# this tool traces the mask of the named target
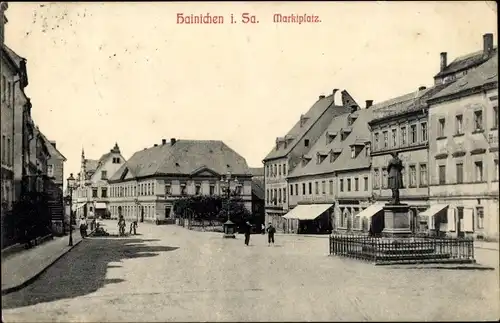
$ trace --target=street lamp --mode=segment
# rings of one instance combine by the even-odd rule
[[[230,209],[231,189],[231,182],[234,181],[236,185],[237,188],[239,184],[237,178],[232,179],[231,177],[231,173],[229,171],[224,178],[224,175],[221,179],[221,184],[224,184],[227,201],[227,206],[226,210],[227,214],[227,221],[223,224],[224,228],[224,233],[223,238],[235,238],[235,223],[230,220],[230,212],[229,207]]]
[[[73,238],[72,234],[73,228],[72,222],[73,212],[73,204],[72,197],[74,186],[76,182],[75,178],[73,177],[73,173],[71,173],[69,178],[67,180],[67,187],[69,191],[70,195],[70,218],[69,225],[70,223],[69,240],[69,246],[73,246]]]

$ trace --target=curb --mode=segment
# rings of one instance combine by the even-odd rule
[[[17,291],[29,285],[37,279],[53,265],[64,256],[69,253],[72,249],[79,245],[83,240],[84,239],[81,239],[68,249],[47,265],[36,274],[22,283],[18,285],[6,288],[7,289],[2,289],[1,294],[3,296]],[[92,231],[92,232],[87,235],[90,236],[96,231]]]

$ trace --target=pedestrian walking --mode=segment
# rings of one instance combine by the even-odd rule
[[[137,220],[136,220],[132,222],[131,221],[130,228],[130,234],[134,233],[132,234],[136,235],[137,234],[136,229],[137,231],[137,227],[138,225]]]
[[[268,246],[270,246],[271,242],[274,246],[275,239],[274,241],[274,237],[276,230],[274,226],[273,226],[271,222],[270,223],[269,221],[267,230],[268,234]]]
[[[118,222],[119,234],[120,236],[124,236],[125,234],[126,223],[124,218],[123,215],[120,215]]]
[[[247,245],[248,246],[250,241],[251,229],[252,226],[248,220],[245,224],[245,245]]]
[[[87,223],[84,217],[81,217],[79,223],[79,225],[80,233],[83,240],[86,236],[87,227]]]

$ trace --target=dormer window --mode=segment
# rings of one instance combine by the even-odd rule
[[[357,138],[354,143],[350,145],[351,149],[351,158],[356,158],[361,151],[365,146],[367,141],[362,139]]]
[[[348,137],[352,130],[351,127],[346,127],[348,128],[343,128],[341,131],[341,140],[343,141]]]
[[[348,118],[348,126],[352,126],[355,121],[356,121],[358,117],[357,114],[351,114]]]
[[[185,183],[181,183],[180,186],[181,191],[181,195],[186,195],[187,191],[186,193],[186,185]]]
[[[326,153],[318,152],[317,155],[317,164],[321,164],[326,158],[329,155]]]
[[[333,150],[333,148],[330,152],[330,163],[332,163],[339,157],[341,153],[341,149],[337,149]]]
[[[355,146],[351,146],[351,158],[355,158],[356,156],[356,150]]]
[[[301,115],[300,120],[300,127],[303,127],[305,124],[309,119],[309,118],[303,115]]]
[[[195,185],[195,193],[196,195],[200,195],[201,193],[201,184],[197,183]]]
[[[312,159],[310,156],[304,155],[302,157],[302,165],[305,166],[309,163],[308,162]]]
[[[304,145],[305,147],[309,147],[309,139],[305,139],[304,141]]]
[[[330,144],[335,138],[337,136],[337,132],[328,132],[327,130],[326,135],[327,144]]]
[[[371,143],[369,142],[368,141],[365,145],[365,156],[368,157],[371,155]]]

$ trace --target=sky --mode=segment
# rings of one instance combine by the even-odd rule
[[[117,3],[8,3],[5,43],[26,59],[30,82],[25,92],[31,98],[33,119],[47,137],[57,142],[57,147],[67,159],[64,174],[79,173],[82,146],[87,158],[97,159],[118,143],[124,157],[129,158],[134,152],[160,143],[163,138],[222,140],[245,158],[250,167],[262,167],[262,160],[273,147],[276,137],[284,135],[322,94],[328,95],[335,88],[348,91],[361,106],[370,99],[376,103],[431,85],[435,74],[439,71],[439,53],[448,52],[448,62],[459,56],[482,49],[482,34],[492,32],[497,40],[497,8],[495,2],[428,2],[275,2],[175,3],[171,2]],[[189,25],[176,23],[177,13],[223,15],[225,24]],[[322,22],[306,24],[273,24],[274,13],[317,15]],[[239,20],[242,13],[254,14],[259,24],[229,23],[231,13]]]

